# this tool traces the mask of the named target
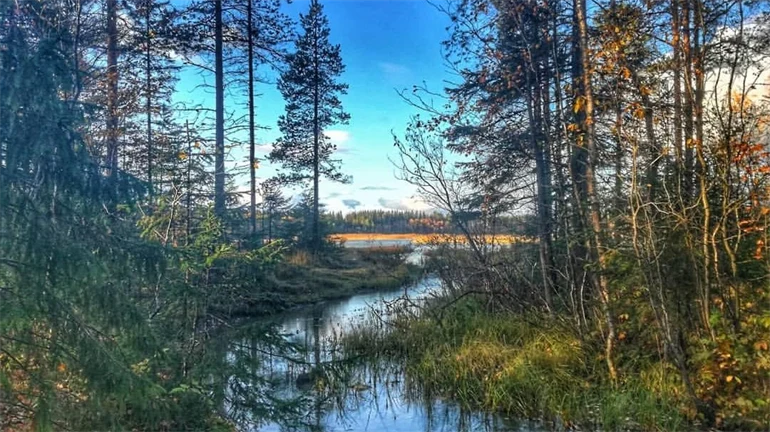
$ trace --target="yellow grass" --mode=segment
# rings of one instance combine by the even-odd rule
[[[415,244],[455,243],[466,243],[465,236],[458,234],[426,234],[412,233],[398,234],[376,233],[345,233],[343,234],[334,234],[329,237],[338,241],[371,241],[369,242],[400,240],[410,241]],[[534,240],[526,237],[503,234],[497,234],[495,235],[484,235],[486,243],[508,244],[530,242]]]

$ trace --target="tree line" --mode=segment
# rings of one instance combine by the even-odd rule
[[[384,210],[358,210],[346,213],[338,212],[327,212],[324,216],[329,231],[333,233],[424,233],[428,234],[437,233],[459,233],[454,223],[447,213],[403,210],[392,211]],[[487,233],[528,235],[531,230],[531,218],[524,216],[499,215],[496,219],[496,224],[489,229]],[[472,219],[476,215],[470,215]]]
[[[329,43],[329,27],[320,2],[313,0],[297,23],[282,12],[280,0],[0,0],[0,409],[0,428],[48,430],[166,429],[206,430],[229,429],[218,410],[228,398],[231,408],[250,410],[250,419],[276,417],[297,407],[268,397],[264,386],[233,400],[235,382],[260,381],[255,369],[238,369],[206,346],[234,309],[245,305],[267,311],[282,304],[272,273],[292,247],[322,248],[327,243],[319,237],[318,177],[342,180],[325,129],[347,119],[339,99],[347,87],[338,78],[344,69],[339,46]],[[283,166],[280,176],[257,183],[258,85],[271,85],[269,74],[278,75],[277,86],[286,100],[286,111],[278,123],[282,135],[269,159]],[[289,204],[280,190],[288,185],[315,185],[313,192],[296,207],[293,228],[264,248],[257,219]],[[211,90],[211,103],[180,102],[180,73],[187,71],[202,75],[201,94]],[[235,148],[248,149],[249,191],[237,191],[233,178],[246,174],[229,169],[228,154]],[[228,379],[233,373],[246,374],[234,382]]]
[[[347,85],[337,82],[344,69],[339,46],[329,43],[329,26],[320,3],[314,1],[296,24],[281,11],[281,0],[192,0],[184,4],[153,0],[76,0],[51,3],[62,38],[71,57],[69,69],[73,81],[64,98],[83,111],[84,119],[78,130],[93,159],[109,182],[116,201],[124,198],[134,184],[143,188],[136,195],[142,205],[152,207],[161,199],[172,204],[178,224],[195,209],[212,205],[217,218],[231,222],[231,229],[255,233],[260,188],[316,185],[321,176],[345,182],[332,155],[334,148],[323,130],[336,123],[348,121],[338,96],[346,94]],[[261,126],[257,124],[257,86],[276,85],[286,101],[286,111],[277,124],[282,134],[268,158],[284,168],[276,178],[258,183],[256,174],[261,161],[256,157],[256,143]],[[183,70],[203,77],[198,92],[212,91],[213,101],[196,102],[178,100],[179,75]],[[226,168],[232,150],[247,149],[249,191],[236,190],[234,179],[246,173]],[[16,24],[14,18],[36,13],[45,2],[23,2],[5,7],[6,31]],[[244,227],[234,226],[245,214],[248,224]],[[318,209],[318,192],[311,195]],[[277,83],[272,83],[270,75],[278,75]],[[244,197],[248,198],[248,206],[240,205]]]

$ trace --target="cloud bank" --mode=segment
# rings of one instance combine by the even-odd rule
[[[367,186],[360,188],[360,190],[369,191],[389,191],[396,190],[396,188],[384,186]]]

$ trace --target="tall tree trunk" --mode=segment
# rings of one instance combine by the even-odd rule
[[[616,138],[614,153],[614,185],[613,198],[614,216],[622,215],[626,199],[623,195],[623,162],[624,150],[623,145],[624,141],[623,130],[623,107],[619,102],[616,107],[616,116],[615,120]]]
[[[692,82],[688,80],[689,92],[692,105],[690,112],[689,125],[691,132],[695,134],[693,141],[696,155],[695,170],[699,181],[698,192],[698,200],[700,201],[703,214],[702,224],[703,284],[701,291],[701,305],[704,325],[713,339],[716,339],[710,323],[710,303],[712,276],[710,270],[712,255],[710,250],[712,246],[710,237],[711,231],[711,205],[709,199],[709,187],[708,168],[704,151],[703,106],[705,80],[704,59],[703,48],[701,44],[701,33],[705,32],[703,20],[703,13],[701,0],[692,0],[694,4],[693,11],[693,26],[694,30],[692,63],[688,63],[688,68],[693,68],[694,88]],[[715,252],[713,259],[717,261],[718,257]],[[713,277],[719,277],[715,273]],[[727,169],[729,170],[729,161]]]
[[[256,212],[256,170],[255,147],[255,110],[254,103],[255,99],[254,94],[254,70],[253,9],[253,0],[247,0],[247,28],[248,58],[248,96],[249,100],[248,104],[249,110],[249,155],[250,177],[250,231],[252,235],[256,234],[257,217]]]
[[[683,182],[684,174],[684,145],[682,137],[682,118],[681,71],[682,64],[681,59],[681,45],[679,0],[671,0],[672,30],[672,46],[673,68],[673,96],[674,102],[673,123],[674,147],[677,159],[676,162],[677,182]]]
[[[635,86],[639,92],[644,111],[645,133],[649,162],[645,179],[648,188],[646,196],[649,200],[654,201],[657,192],[658,174],[658,169],[661,153],[655,136],[654,121],[654,109],[647,90],[642,80],[636,71],[632,71],[632,76]]]
[[[319,250],[321,245],[320,230],[319,178],[320,174],[319,165],[319,156],[321,133],[319,125],[320,84],[319,67],[319,47],[317,46],[318,38],[316,34],[314,41],[314,78],[313,91],[314,103],[313,107],[314,111],[314,136],[313,159],[313,183],[314,187],[313,198],[313,234],[312,243],[315,250]]]
[[[150,201],[152,202],[153,196],[153,150],[152,127],[152,84],[151,80],[152,76],[151,61],[151,41],[152,37],[151,32],[151,18],[153,3],[154,0],[145,0],[146,40],[145,62],[146,74],[145,78],[146,94],[146,110],[147,156],[147,175]]]
[[[192,205],[192,187],[191,176],[193,155],[192,154],[192,142],[189,125],[189,119],[185,123],[185,127],[187,143],[187,155],[188,153],[186,172],[186,209],[187,213],[186,218],[186,232],[185,245],[189,244],[191,234],[192,216],[193,212]]]
[[[685,160],[684,158],[685,170],[685,182],[684,180],[686,194],[685,201],[688,205],[692,201],[694,192],[694,178],[693,171],[694,163],[693,148],[695,147],[693,118],[694,112],[693,75],[693,60],[691,33],[691,19],[692,9],[690,4],[690,0],[682,0],[681,5],[682,5],[681,16],[682,36],[681,43],[684,56],[683,78],[684,82],[684,103],[683,108],[684,120]]]
[[[592,281],[599,297],[601,311],[604,318],[606,327],[605,344],[605,357],[610,377],[613,381],[617,381],[617,373],[613,358],[613,352],[615,333],[614,322],[610,308],[610,299],[607,280],[605,274],[606,265],[602,242],[602,232],[600,210],[596,187],[594,168],[598,159],[598,154],[595,144],[594,103],[592,91],[592,82],[589,56],[588,51],[588,28],[586,12],[586,0],[577,0],[577,7],[575,13],[577,17],[578,39],[582,71],[582,95],[577,96],[583,98],[583,111],[584,109],[582,144],[586,151],[585,180],[585,191],[586,195],[589,233],[589,250],[592,261],[597,264],[598,271],[591,271]]]
[[[535,155],[537,208],[540,268],[543,285],[543,295],[546,308],[550,311],[552,307],[552,296],[553,282],[551,278],[552,260],[551,256],[550,227],[550,182],[547,163],[545,156],[542,111],[541,107],[542,103],[540,84],[537,78],[533,79],[532,73],[527,72],[527,108],[529,123],[530,146]]]
[[[555,42],[560,34],[558,14],[554,12],[551,24],[552,42],[551,47],[551,56],[554,66],[554,96],[556,121],[555,134],[555,144],[552,151],[558,169],[554,170],[557,186],[556,191],[555,211],[557,227],[556,233],[561,232],[566,249],[565,272],[570,295],[570,304],[576,324],[582,335],[585,324],[585,316],[581,312],[583,308],[583,299],[577,285],[583,282],[583,268],[578,265],[579,260],[584,254],[573,248],[575,226],[570,221],[579,220],[579,211],[575,210],[570,214],[569,196],[575,197],[574,190],[575,168],[566,131],[567,120],[564,112],[565,100],[563,92],[561,69],[559,62],[560,55]],[[566,159],[569,173],[573,180],[573,193],[569,192],[567,177],[562,165]],[[575,76],[577,64],[574,60],[576,49],[573,43],[572,80],[574,85],[577,81]],[[575,244],[580,245],[579,240]]]
[[[117,0],[107,0],[106,4],[107,24],[107,114],[106,124],[107,150],[106,158],[108,174],[114,180],[117,174],[118,160],[118,139],[119,135],[118,108],[118,55],[117,6]]]
[[[586,224],[586,207],[585,168],[587,164],[587,150],[580,140],[582,136],[578,136],[577,145],[568,147],[573,201],[574,203],[571,216],[572,228],[571,232],[574,243],[572,243],[572,253],[570,257],[571,267],[574,272],[573,281],[579,286],[578,293],[578,299],[579,307],[583,321],[587,320],[585,309],[586,296],[584,292],[586,281],[590,279],[587,268],[588,252],[588,244]],[[583,65],[581,60],[579,24],[577,12],[572,14],[572,23],[571,82],[575,105],[583,93]],[[575,110],[575,123],[581,127],[584,123],[584,110]],[[573,10],[577,10],[579,6],[579,0],[573,0]]]
[[[223,58],[223,23],[222,0],[215,0],[215,96],[216,102],[215,135],[215,201],[214,206],[215,214],[220,218],[224,216],[226,203],[225,190],[225,176],[224,155],[225,151],[224,140],[224,81]]]
[[[551,133],[553,125],[551,108],[552,104],[550,92],[551,74],[549,67],[544,67],[544,71],[538,82],[538,86],[540,97],[542,132],[542,146],[541,153],[543,178],[542,183],[544,191],[542,204],[545,210],[545,214],[543,231],[546,233],[545,260],[548,266],[548,278],[550,285],[550,293],[552,297],[557,288],[558,272],[555,265],[553,248],[554,226],[553,181],[552,151],[553,141]],[[543,61],[548,64],[547,56]]]

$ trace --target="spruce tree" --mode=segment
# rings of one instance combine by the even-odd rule
[[[288,68],[280,77],[278,87],[286,102],[286,112],[280,118],[278,124],[283,136],[276,142],[270,157],[271,161],[280,162],[288,172],[283,174],[283,178],[291,183],[304,182],[312,179],[313,184],[312,205],[312,245],[317,250],[321,244],[320,231],[319,180],[322,175],[333,181],[345,182],[350,180],[339,171],[339,161],[331,158],[336,147],[322,132],[331,125],[348,123],[349,115],[343,109],[340,96],[346,94],[348,86],[338,80],[344,69],[339,45],[333,45],[329,40],[330,31],[327,17],[323,14],[323,6],[316,0],[312,0],[308,14],[300,16],[302,33],[295,43],[296,52],[287,57]]]

